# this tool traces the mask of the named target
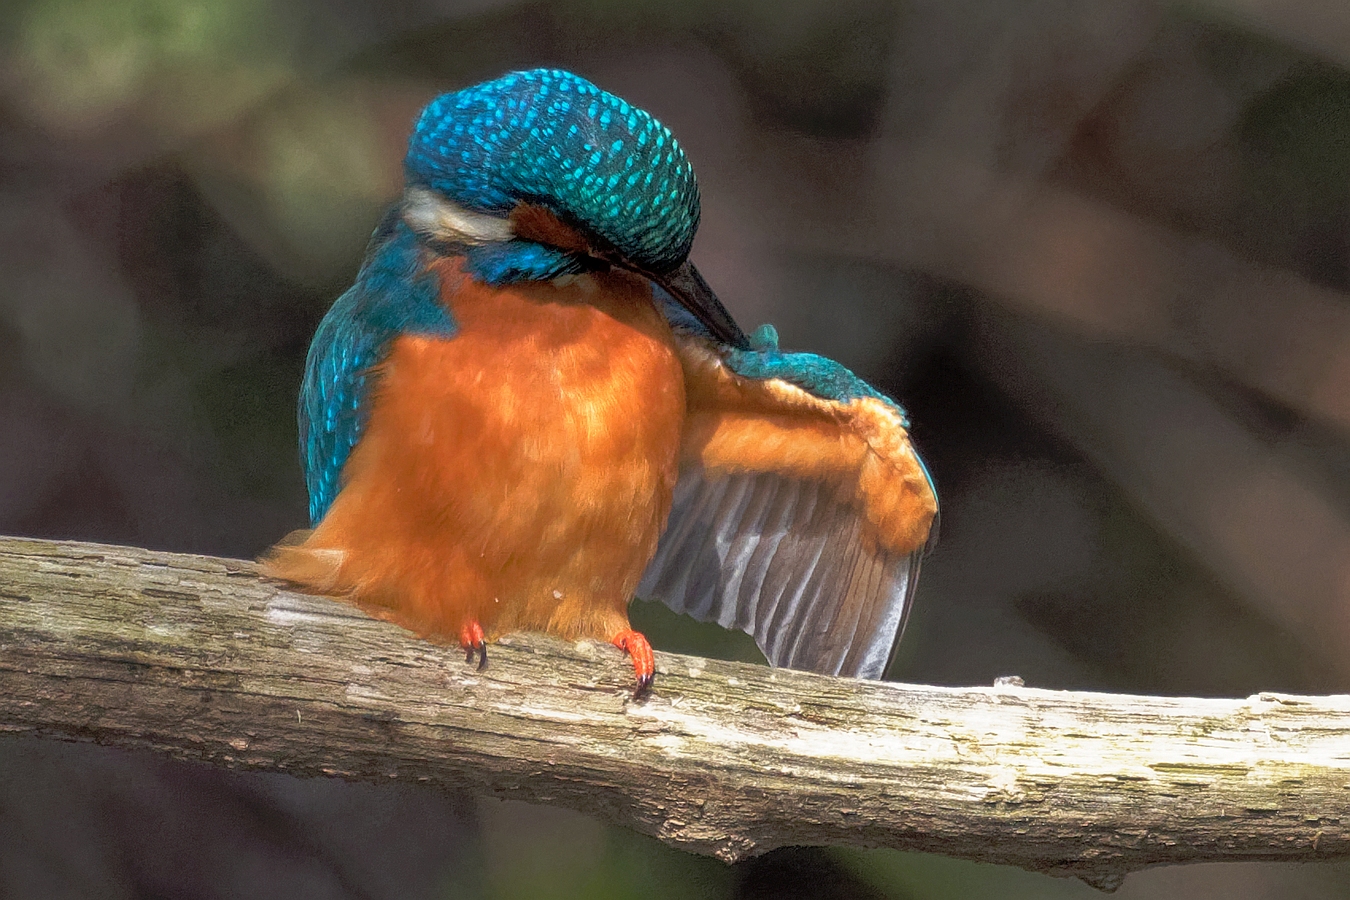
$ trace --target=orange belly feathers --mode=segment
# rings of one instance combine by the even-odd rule
[[[451,339],[404,335],[396,338],[379,370],[368,423],[343,472],[344,486],[324,518],[302,543],[280,547],[266,560],[267,573],[315,591],[347,597],[367,610],[426,636],[457,640],[485,654],[483,641],[514,630],[545,630],[570,639],[586,637],[612,641],[632,654],[641,686],[651,675],[651,647],[628,626],[627,606],[664,528],[677,475],[685,408],[683,375],[669,327],[652,304],[649,284],[620,270],[490,289],[464,275],[455,259],[436,263],[442,293],[460,329]]]

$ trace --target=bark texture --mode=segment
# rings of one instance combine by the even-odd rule
[[[0,539],[0,730],[153,750],[227,766],[375,781],[395,779],[451,786],[537,803],[562,805],[645,832],[677,847],[734,861],[784,845],[889,846],[1075,875],[1106,889],[1140,866],[1191,861],[1308,860],[1350,856],[1350,696],[1308,697],[1262,694],[1244,699],[1168,698],[1053,691],[1007,686],[956,689],[853,681],[658,652],[655,694],[643,701],[631,700],[631,668],[610,646],[518,634],[490,647],[486,672],[465,665],[460,649],[432,644],[339,602],[296,594],[261,580],[250,562],[86,544]]]

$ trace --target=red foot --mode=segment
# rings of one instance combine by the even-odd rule
[[[459,638],[461,647],[466,650],[466,663],[472,663],[475,653],[479,655],[478,671],[481,671],[486,668],[488,663],[485,638],[481,625],[475,620],[467,623],[462,627]]]
[[[640,699],[649,692],[654,680],[654,657],[652,648],[646,637],[638,632],[630,629],[620,632],[610,641],[630,656],[637,679],[637,686],[633,694],[634,699]]]

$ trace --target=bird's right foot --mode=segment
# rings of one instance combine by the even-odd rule
[[[632,661],[637,683],[633,696],[633,700],[641,700],[650,693],[655,674],[653,650],[647,638],[640,633],[631,629],[626,629],[611,639],[611,643],[626,653]]]

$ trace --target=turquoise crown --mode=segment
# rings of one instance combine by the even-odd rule
[[[566,70],[537,69],[519,72],[436,98],[424,109],[410,140],[404,167],[409,185],[428,187],[469,210],[507,215],[520,201],[544,205],[568,223],[609,245],[636,267],[660,274],[672,271],[688,257],[700,217],[699,194],[692,166],[670,131],[649,114]],[[521,261],[546,249],[523,241],[518,256]],[[529,277],[528,261],[518,277]]]

